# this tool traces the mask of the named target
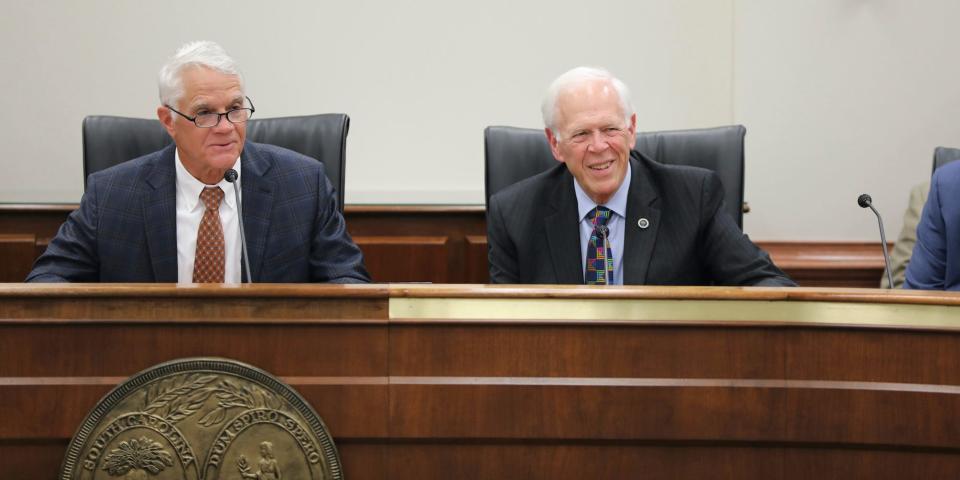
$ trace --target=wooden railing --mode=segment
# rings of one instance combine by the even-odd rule
[[[488,283],[486,227],[483,206],[348,206],[345,211],[348,229],[364,252],[367,266],[376,282]],[[770,252],[775,262],[803,286],[821,286],[877,288],[883,271],[883,258],[879,243],[845,242],[762,242],[758,245]],[[45,248],[47,243],[75,205],[0,205],[0,281],[11,282],[23,281],[34,260]]]

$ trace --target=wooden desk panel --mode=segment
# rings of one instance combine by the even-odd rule
[[[786,272],[800,285],[812,287],[836,287],[879,288],[880,277],[884,274],[884,265],[883,254],[879,242],[758,242],[759,246],[768,252],[775,263]],[[893,243],[887,246],[892,253]]]
[[[35,235],[29,234],[0,234],[0,281],[23,281],[32,268],[33,259],[36,255],[36,245],[37,243]]]
[[[57,440],[53,441],[19,442],[15,444],[0,444],[0,453],[4,454],[2,467],[7,478],[19,480],[51,480],[58,479],[61,463],[68,446],[68,440]],[[386,445],[357,443],[347,440],[337,440],[337,447],[341,457],[341,465],[351,479],[387,479],[386,472],[389,468]],[[441,476],[436,478],[450,478]]]
[[[771,447],[738,444],[726,445],[679,444],[655,445],[640,443],[613,442],[609,444],[532,445],[527,443],[509,444],[437,444],[391,445],[390,471],[417,471],[425,479],[513,479],[552,478],[556,479],[607,478],[615,479],[634,478],[661,480],[686,479],[795,479],[844,480],[859,478],[882,479],[901,479],[954,478],[960,467],[956,454],[935,452],[874,451]]]
[[[777,357],[784,351],[783,338],[774,332],[756,329],[739,329],[732,332],[719,326],[694,329],[687,327],[592,325],[588,322],[577,325],[541,325],[492,323],[460,324],[414,324],[403,322],[392,327],[390,359],[393,376],[480,377],[512,377],[682,378],[686,377],[717,378],[778,378],[784,374],[784,362],[760,362],[755,360]],[[710,362],[704,365],[703,358],[711,358]]]
[[[448,283],[449,273],[447,268],[449,243],[449,238],[444,236],[355,236],[354,240],[363,252],[365,265],[374,282],[386,282],[398,277],[410,282]]]
[[[17,472],[12,478],[55,478],[69,440],[86,415],[105,394],[125,378],[158,363],[177,358],[203,356],[227,357],[258,366],[284,379],[322,413],[332,433],[344,441],[344,466],[360,472],[383,472],[386,466],[383,445],[369,445],[370,439],[387,439],[387,288],[382,286],[299,286],[177,287],[166,285],[17,285],[0,286],[0,412],[17,412],[0,423],[0,455],[7,472]]]
[[[281,376],[313,405],[331,429],[349,478],[734,478],[808,478],[939,477],[960,475],[960,368],[960,294],[866,290],[625,287],[618,288],[425,285],[396,284],[359,286],[281,285],[175,287],[168,285],[0,285],[0,411],[10,413],[0,425],[0,457],[12,478],[54,478],[70,436],[96,401],[119,381],[153,364],[182,356],[212,355],[236,358]]]

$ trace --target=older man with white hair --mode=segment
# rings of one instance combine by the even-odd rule
[[[258,282],[319,282],[348,283],[369,281],[361,253],[347,233],[336,202],[337,197],[319,161],[279,147],[246,141],[246,123],[254,111],[237,64],[218,44],[206,41],[187,43],[160,69],[158,118],[175,142],[166,148],[91,175],[79,209],[71,214],[37,262],[26,281],[49,282],[132,282],[239,283],[243,278]],[[241,212],[248,251],[249,273],[241,260],[242,230],[240,219]],[[241,185],[242,206],[237,204],[232,188]],[[224,175],[232,170],[230,181]]]
[[[773,264],[767,254],[750,242],[722,206],[724,191],[717,175],[706,169],[660,164],[632,149],[635,141],[636,119],[627,85],[603,69],[580,67],[564,73],[549,86],[542,107],[546,135],[553,155],[562,164],[492,195],[487,213],[490,276],[493,283],[584,284],[733,285],[794,286],[794,282]]]

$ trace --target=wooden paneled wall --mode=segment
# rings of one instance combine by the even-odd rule
[[[364,253],[367,267],[376,282],[488,283],[485,214],[482,206],[348,206],[345,211],[348,229]],[[883,258],[879,243],[821,242],[761,242],[759,245],[770,253],[775,262],[802,286],[862,287],[876,288],[883,271]],[[18,282],[25,278],[34,260],[45,248],[59,226],[77,205],[0,205],[0,282]]]

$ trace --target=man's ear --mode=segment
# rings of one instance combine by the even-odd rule
[[[637,127],[636,122],[636,117],[637,119],[636,113],[633,113],[630,118],[629,130],[631,137],[635,137],[636,135],[636,131]]]
[[[159,120],[166,130],[171,137],[174,137],[173,122],[174,121],[172,112],[166,107],[162,105],[157,108],[157,115]]]
[[[545,133],[552,153],[554,157],[557,161],[564,162],[559,153],[558,144],[559,139],[555,135],[551,128],[545,128]]]

